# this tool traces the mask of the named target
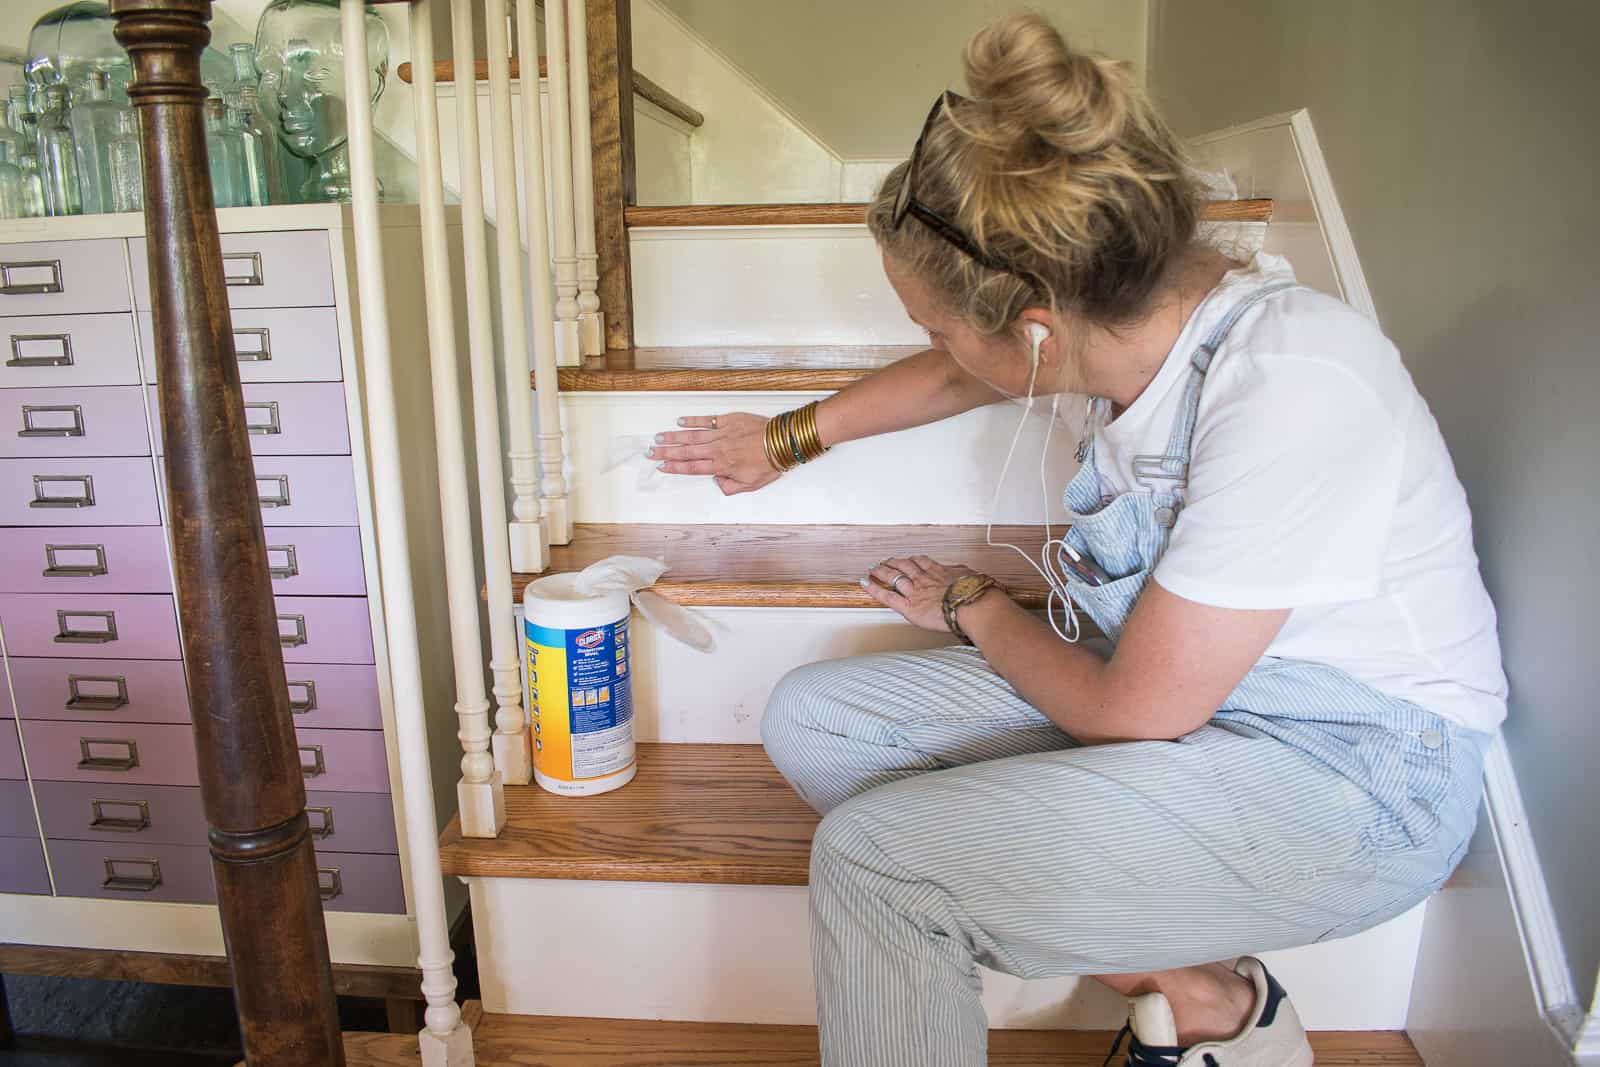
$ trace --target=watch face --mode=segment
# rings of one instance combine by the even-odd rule
[[[951,589],[952,599],[958,599],[969,595],[977,589],[982,581],[981,577],[973,575],[966,575],[956,580]]]

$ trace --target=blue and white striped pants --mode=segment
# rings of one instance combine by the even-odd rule
[[[777,687],[763,722],[763,741],[775,764],[808,802],[826,814],[813,843],[810,884],[812,952],[826,1067],[976,1067],[985,1063],[987,1030],[976,963],[1025,978],[1144,971],[1213,961],[1350,934],[1408,910],[1444,881],[1465,848],[1476,818],[1484,738],[1329,670],[1292,699],[1310,706],[1325,686],[1328,715],[1298,707],[1286,717],[1227,711],[1180,740],[1081,747],[1014,692],[974,649],[948,648],[815,664],[793,672]],[[1361,693],[1376,699],[1362,716],[1346,707]]]

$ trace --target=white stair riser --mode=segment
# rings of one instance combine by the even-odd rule
[[[807,935],[807,890],[797,887],[688,885],[488,878],[470,880],[483,1004],[489,1012],[767,1024],[811,1024],[816,1020]],[[1393,921],[1342,941],[1265,954],[1269,966],[1290,992],[1306,1026],[1318,1030],[1403,1029],[1425,908],[1421,906]],[[1089,979],[1019,980],[984,970],[984,1003],[993,1026],[1004,1028],[1114,1029],[1124,1022],[1125,1002]]]
[[[966,524],[987,522],[995,486],[1024,408],[1016,404],[996,404],[935,425],[845,444],[758,492],[725,497],[710,478],[663,475],[641,458],[608,472],[618,436],[644,437],[675,428],[679,416],[743,411],[770,417],[828,394],[786,393],[617,393],[564,393],[562,400],[574,521],[582,523]],[[1039,464],[1048,425],[1048,401],[1035,401],[1040,413],[1028,419],[993,517],[999,523],[1039,523],[1048,503],[1054,523],[1065,519],[1059,495],[1076,470],[1074,455],[1080,422],[1080,404],[1064,405],[1051,437],[1045,490],[1040,487]]]

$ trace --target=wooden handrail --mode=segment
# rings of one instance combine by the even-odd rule
[[[344,1065],[331,968],[258,501],[206,154],[200,57],[210,38],[211,0],[111,0],[116,39],[130,54],[134,75],[127,94],[140,113],[146,236],[173,557],[199,776],[226,949],[233,968],[235,1000],[246,1059],[254,1067]]]
[[[704,125],[705,115],[636,70],[632,74],[634,94],[661,108],[691,127],[697,128]],[[455,82],[455,64],[450,59],[434,62],[435,82]],[[409,62],[401,62],[397,68],[397,74],[401,81],[411,85],[413,78],[413,65]],[[488,78],[487,60],[475,60],[475,79],[481,81]],[[510,60],[511,77],[520,79],[520,61],[515,56]],[[540,56],[540,77],[547,77],[546,57]]]

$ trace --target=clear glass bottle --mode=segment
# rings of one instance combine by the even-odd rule
[[[228,54],[233,67],[233,79],[228,88],[229,92],[236,93],[246,88],[253,90],[257,89],[260,77],[256,68],[254,44],[246,42],[237,42],[229,46]]]
[[[14,162],[15,141],[0,139],[0,218],[11,219],[25,217],[25,199],[23,173]]]
[[[74,102],[70,110],[70,122],[74,137],[84,214],[110,212],[109,142],[116,135],[119,113],[130,109],[112,100],[109,75],[104,69],[90,72],[86,92]]]
[[[238,134],[229,128],[227,120],[227,106],[221,98],[213,97],[205,102],[205,133],[214,204],[218,208],[248,205],[249,201],[245,189],[242,143]]]
[[[0,142],[8,145],[10,160],[14,166],[23,153],[23,141],[21,133],[13,125],[11,115],[12,105],[9,99],[0,101]]]
[[[19,155],[36,152],[36,127],[27,120],[33,113],[33,108],[29,102],[28,89],[22,85],[12,85],[8,91],[8,123],[11,129],[19,137]]]
[[[117,128],[107,147],[107,156],[110,199],[108,209],[113,212],[135,212],[143,210],[143,191],[142,150],[138,120],[132,109],[124,109],[117,114]]]
[[[247,86],[238,90],[229,111],[230,126],[240,137],[245,176],[245,189],[248,201],[253,206],[262,206],[272,203],[269,178],[270,168],[265,137],[256,124],[257,94],[253,87]]]
[[[39,122],[38,145],[39,166],[43,182],[46,213],[52,217],[82,214],[82,198],[75,142],[68,115],[68,90],[64,85],[50,85],[45,91],[45,108]]]

